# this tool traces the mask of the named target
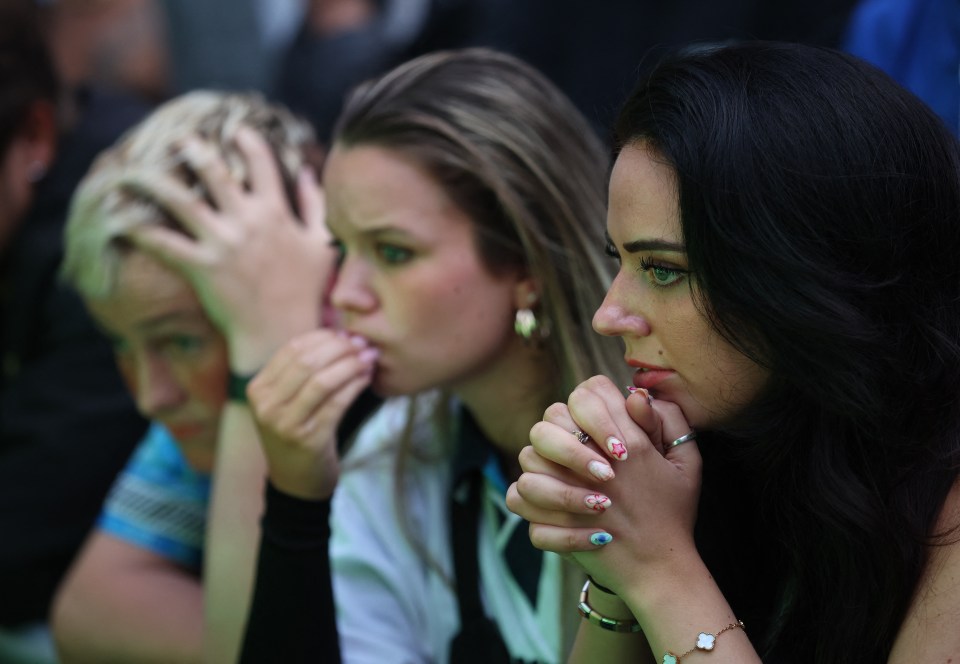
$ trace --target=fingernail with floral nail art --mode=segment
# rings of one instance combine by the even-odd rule
[[[588,470],[593,476],[602,481],[607,481],[611,479],[615,476],[614,472],[610,465],[601,461],[595,459],[588,462]]]
[[[597,512],[603,512],[607,509],[612,506],[612,502],[609,497],[599,493],[593,493],[586,496],[584,501],[586,506],[590,509]]]
[[[627,459],[628,455],[627,450],[623,442],[612,436],[611,436],[606,439],[606,446],[610,454],[618,460],[622,461]]]
[[[611,542],[614,538],[609,533],[603,532],[598,532],[592,534],[589,539],[592,544],[596,546],[602,546],[607,544]]]

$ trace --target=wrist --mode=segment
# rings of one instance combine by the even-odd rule
[[[267,363],[275,353],[286,343],[295,337],[317,328],[316,321],[309,322],[303,321],[298,324],[291,324],[280,328],[258,332],[251,332],[236,330],[227,337],[227,343],[231,370],[238,375],[245,375],[254,373]]]
[[[256,372],[242,373],[237,373],[231,368],[229,371],[227,385],[227,400],[234,403],[243,404],[248,403],[246,391],[248,385],[256,375]]]
[[[665,606],[676,605],[678,599],[689,591],[695,595],[701,592],[704,584],[716,587],[716,582],[694,548],[692,551],[672,555],[656,566],[648,566],[640,573],[633,575],[628,586],[620,589],[620,597],[642,622],[659,611]]]
[[[607,631],[626,634],[633,634],[641,631],[640,623],[629,611],[625,604],[616,599],[616,595],[595,589],[589,579],[584,584],[579,597],[578,611],[587,622],[596,627]]]

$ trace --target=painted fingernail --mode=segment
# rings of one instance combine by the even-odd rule
[[[607,509],[612,506],[612,502],[609,497],[599,493],[594,493],[586,496],[584,501],[586,506],[590,509],[597,512],[603,512]]]
[[[654,399],[648,390],[644,388],[640,388],[633,386],[627,386],[626,389],[631,394],[639,393],[646,398],[648,404],[652,404]]]
[[[351,335],[349,338],[350,343],[356,347],[362,349],[367,347],[368,343],[366,339],[360,336],[356,335]]]
[[[626,460],[628,455],[627,450],[623,442],[612,436],[610,436],[605,441],[607,449],[612,456],[621,461]]]
[[[593,476],[602,481],[607,481],[613,478],[615,474],[611,466],[603,462],[593,459],[588,464],[588,470]]]
[[[378,358],[380,353],[379,349],[375,348],[368,348],[361,351],[358,356],[362,363],[373,364]]]
[[[614,538],[609,533],[603,532],[598,532],[592,534],[589,539],[592,544],[596,546],[602,546],[607,544],[611,542]]]

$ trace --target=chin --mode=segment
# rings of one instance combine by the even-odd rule
[[[371,389],[378,395],[382,397],[390,397],[407,396],[432,389],[437,386],[433,384],[425,384],[421,381],[408,381],[398,380],[395,372],[388,372],[378,368],[371,382]]]

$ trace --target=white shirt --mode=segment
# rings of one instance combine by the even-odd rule
[[[450,639],[459,631],[459,608],[451,586],[453,565],[449,527],[451,477],[449,441],[443,441],[429,413],[419,414],[410,439],[417,453],[409,456],[402,496],[398,495],[396,468],[399,444],[408,421],[410,398],[389,399],[362,428],[344,460],[340,481],[332,502],[331,560],[342,654],[344,664],[447,664]],[[560,557],[550,553],[544,555],[535,608],[515,581],[503,554],[511,533],[522,521],[506,508],[502,490],[487,479],[482,501],[478,559],[481,579],[481,594],[487,614],[497,623],[512,658],[548,663],[560,661]],[[411,534],[440,569],[431,567],[403,531],[399,509],[407,515]],[[436,399],[420,398],[418,411],[430,411]]]

